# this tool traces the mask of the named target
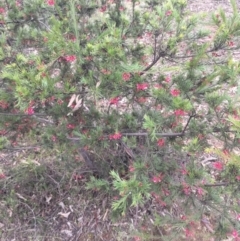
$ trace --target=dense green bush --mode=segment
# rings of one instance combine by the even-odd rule
[[[4,149],[21,146],[22,141],[27,139],[42,148],[56,148],[60,147],[74,151],[73,142],[78,146],[77,150],[82,157],[86,166],[93,172],[85,188],[109,193],[112,197],[112,209],[115,214],[126,214],[129,207],[142,208],[150,202],[154,202],[162,212],[172,210],[176,204],[181,211],[173,218],[155,213],[155,224],[160,227],[181,227],[188,239],[194,238],[195,223],[201,223],[211,235],[221,236],[228,235],[238,238],[239,222],[239,158],[233,152],[239,144],[239,136],[236,131],[231,129],[229,118],[234,122],[238,117],[238,97],[230,93],[229,88],[238,86],[239,70],[239,62],[234,59],[233,51],[239,49],[240,19],[235,2],[231,0],[233,12],[229,17],[221,10],[211,16],[204,14],[192,14],[187,9],[187,0],[147,1],[128,1],[42,0],[16,1],[10,0],[0,4],[1,35],[0,62],[1,69],[0,88],[0,131],[1,135],[0,148]],[[208,165],[202,165],[199,154],[206,150],[219,156]],[[213,149],[209,143],[209,137],[220,140],[221,147]],[[214,215],[215,227],[209,227],[208,223]]]

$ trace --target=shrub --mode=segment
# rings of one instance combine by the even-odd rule
[[[201,224],[212,235],[222,236],[234,232],[234,238],[238,237],[238,226],[235,212],[238,213],[238,192],[240,171],[237,156],[232,153],[238,145],[239,134],[230,130],[231,122],[227,120],[229,114],[237,115],[236,109],[238,101],[233,94],[229,93],[229,88],[238,86],[239,70],[239,62],[234,59],[234,51],[239,48],[239,39],[240,21],[235,1],[231,1],[233,12],[229,17],[221,10],[211,16],[204,14],[192,14],[186,8],[187,2],[183,0],[153,1],[89,1],[88,6],[85,1],[43,0],[24,2],[11,0],[0,6],[1,34],[1,85],[0,89],[1,127],[1,148],[17,147],[25,138],[44,148],[72,148],[72,141],[77,142],[77,150],[82,157],[85,165],[94,173],[86,185],[87,189],[100,190],[116,197],[112,202],[112,210],[117,214],[125,215],[130,207],[141,208],[152,202],[157,206],[155,210],[155,225],[166,230],[170,227],[177,233],[176,226],[186,231],[183,235],[189,238],[194,238],[194,229]],[[205,150],[218,155],[218,159],[207,165],[201,165],[199,155]],[[156,210],[161,210],[169,215],[175,206],[179,210],[174,220],[167,216],[160,215]],[[209,136],[219,139],[221,146],[214,149],[209,144]],[[214,218],[215,227],[208,225]]]

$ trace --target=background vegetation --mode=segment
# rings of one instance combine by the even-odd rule
[[[206,14],[193,14],[187,10],[187,0],[145,1],[80,1],[49,0],[15,1],[9,0],[0,3],[0,69],[0,140],[1,156],[0,177],[1,197],[0,205],[1,213],[0,234],[2,240],[174,240],[208,240],[239,239],[239,192],[240,170],[238,146],[239,142],[239,61],[233,57],[235,51],[239,49],[240,19],[235,0],[231,2],[233,12],[228,17],[222,9],[210,16]]]

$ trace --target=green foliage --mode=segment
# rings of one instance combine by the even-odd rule
[[[102,179],[97,179],[94,177],[92,175],[88,183],[86,183],[86,189],[94,190],[98,190],[109,191],[110,187],[108,182],[106,180]]]
[[[223,190],[230,196],[239,180],[239,158],[234,152],[238,146],[240,123],[238,117],[232,115],[239,107],[239,93],[230,96],[229,88],[233,86],[239,87],[240,62],[235,60],[234,51],[240,49],[240,19],[236,2],[231,0],[233,12],[229,17],[221,9],[210,18],[205,14],[193,14],[186,10],[187,0],[141,1],[87,1],[82,0],[34,1],[18,1],[10,0],[1,4],[0,71],[0,149],[18,147],[23,140],[35,143],[44,150],[72,150],[71,158],[66,158],[70,167],[76,155],[82,154],[82,164],[91,170],[82,173],[93,173],[95,177],[84,174],[85,189],[98,191],[111,196],[117,195],[118,200],[112,200],[112,210],[118,214],[128,214],[128,210],[142,208],[152,200],[161,210],[173,210],[177,199],[181,214],[177,215],[174,222],[162,216],[155,219],[167,220],[169,226],[181,228],[191,226],[189,219],[201,222],[202,209],[209,210],[213,204],[218,207],[219,213],[225,217]],[[215,153],[220,159],[206,166],[200,164],[199,156],[210,143],[211,136],[221,141],[222,148],[216,147]],[[218,233],[223,235],[231,229],[230,225],[225,226],[219,221]],[[213,182],[224,184],[222,189],[214,187]],[[233,201],[232,210],[237,211],[237,202]],[[196,216],[192,209],[201,206],[198,210]],[[188,215],[186,221],[179,217]],[[230,153],[227,157],[226,150]]]
[[[142,205],[149,199],[150,195],[149,190],[150,192],[150,183],[145,182],[141,182],[137,180],[136,175],[132,176],[129,180],[125,180],[121,179],[119,175],[115,171],[111,171],[110,174],[113,178],[113,185],[114,189],[118,191],[120,198],[112,204],[113,211],[117,212],[123,215],[126,213],[127,208],[131,206],[136,207],[140,205]]]
[[[8,144],[8,139],[6,137],[2,136],[1,138],[0,136],[0,150],[7,146],[9,143]]]

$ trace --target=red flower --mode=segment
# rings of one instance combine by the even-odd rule
[[[107,8],[107,6],[105,5],[100,8],[100,12],[105,12]]]
[[[110,105],[116,104],[117,105],[120,99],[119,97],[115,97],[110,100]]]
[[[135,236],[134,239],[134,241],[141,241],[141,238],[139,236]]]
[[[151,32],[147,32],[146,35],[148,37],[152,37],[153,33]]]
[[[87,56],[86,55],[85,60],[90,61],[94,60],[93,59],[93,57],[91,56]]]
[[[7,132],[7,131],[3,129],[4,130],[0,130],[0,135],[2,135],[2,136],[6,134]]]
[[[172,13],[171,9],[170,11],[169,9],[166,13],[166,16],[170,16]]]
[[[184,194],[188,196],[189,194],[190,196],[191,190],[190,186],[188,186],[185,182],[183,185],[183,190]]]
[[[87,130],[82,130],[82,134],[87,135],[88,135],[89,131]],[[102,136],[102,138],[103,138],[103,137]]]
[[[75,40],[76,42],[76,37],[74,35],[70,34],[68,35],[68,39],[74,42]]]
[[[166,203],[159,198],[155,200],[160,204],[161,207],[166,207],[168,205]]]
[[[223,150],[223,154],[227,156],[229,156],[230,155],[228,150]]]
[[[151,196],[155,198],[155,199],[160,197],[154,192],[151,192]]]
[[[16,1],[15,3],[16,7],[19,7],[17,8],[21,7],[21,5],[20,1]]]
[[[161,179],[157,176],[155,176],[151,179],[153,183],[157,183],[161,182]]]
[[[176,110],[174,112],[175,116],[184,116],[185,112],[181,109]]]
[[[29,115],[33,115],[34,113],[34,108],[33,110],[32,106],[31,106],[27,108],[26,113]]]
[[[117,140],[121,138],[122,136],[122,134],[118,132],[114,134],[110,134],[109,137],[110,140]]]
[[[172,91],[170,92],[172,96],[176,97],[177,96],[181,93],[180,92],[178,89],[172,89],[174,90],[170,90]]]
[[[219,53],[214,52],[213,51],[212,56],[216,57],[219,57],[221,55]]]
[[[57,102],[60,106],[61,105],[65,102],[63,100],[59,99],[58,98]]]
[[[4,173],[0,173],[0,179],[2,179],[6,178],[5,174]]]
[[[46,3],[50,6],[54,6],[55,4],[55,0],[47,0]]]
[[[221,171],[223,170],[223,163],[221,162],[215,162],[214,164],[213,162],[213,167],[218,170]]]
[[[81,175],[75,174],[73,177],[75,181],[80,180],[84,177]]]
[[[160,183],[163,179],[164,176],[161,172],[159,175],[155,176],[154,175],[152,179],[151,179],[153,183]]]
[[[185,236],[188,237],[193,237],[194,236],[193,231],[190,230],[186,228],[185,231]]]
[[[4,8],[0,8],[0,14],[4,14],[5,13],[5,9]]]
[[[182,168],[180,171],[182,175],[188,175],[188,172],[186,168]]]
[[[68,124],[67,127],[67,129],[74,129],[75,127],[75,125],[73,124]]]
[[[170,194],[170,190],[163,188],[162,191],[165,196],[169,196]]]
[[[204,194],[204,190],[200,187],[198,187],[197,190],[197,195],[202,197]]]
[[[129,172],[134,172],[135,170],[134,166],[132,165],[130,165],[129,168]]]
[[[163,139],[158,139],[157,144],[160,148],[161,147],[165,145],[165,140]]]
[[[240,181],[240,176],[236,176],[236,180],[239,181]]]
[[[148,87],[149,86],[148,83],[139,83],[141,84],[137,84],[137,89],[138,91],[142,90],[146,90]]]
[[[234,42],[232,41],[228,41],[228,46],[233,47],[234,46]]]
[[[73,62],[77,59],[75,55],[68,55],[63,58],[68,62]]]
[[[182,214],[180,218],[182,219],[180,220],[185,220],[183,221],[187,220],[187,216],[183,215]]]
[[[154,88],[159,89],[163,88],[162,87],[162,85],[157,83],[157,84],[154,85]]]
[[[168,75],[165,79],[165,80],[168,84],[171,80],[171,77],[169,76]]]
[[[130,73],[126,73],[126,72],[122,74],[122,78],[125,82],[126,81],[130,80],[131,76],[131,74]]]
[[[56,142],[57,138],[54,134],[53,136],[52,134],[51,139],[53,142]]]
[[[231,233],[232,237],[233,235],[233,238],[237,239],[235,238],[238,238],[238,234],[239,235],[237,231],[237,230],[234,229]]]
[[[140,103],[144,103],[148,100],[147,99],[146,97],[139,97],[138,99],[137,97],[137,102]]]
[[[4,100],[0,101],[0,108],[4,109],[4,110],[8,108],[9,104],[5,101]]]
[[[112,74],[111,73],[109,70],[105,69],[104,69],[100,71],[102,72],[102,73],[106,75]]]

